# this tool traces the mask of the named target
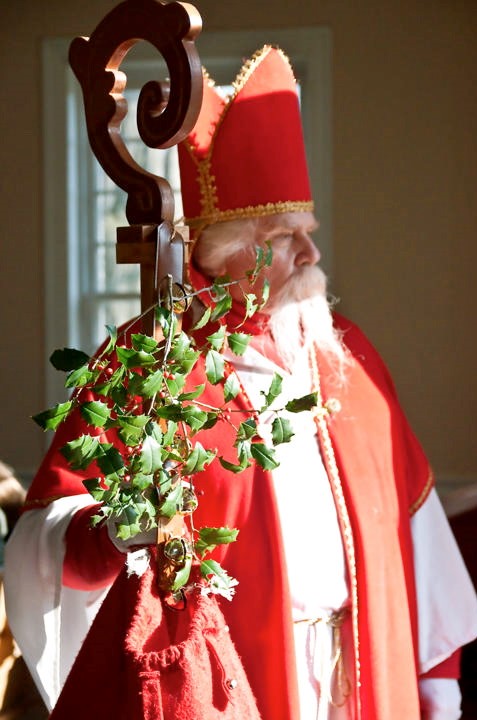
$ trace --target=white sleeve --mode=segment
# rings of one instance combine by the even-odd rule
[[[411,519],[411,525],[414,548],[414,558],[418,609],[420,673],[424,673],[450,656],[457,649],[473,640],[477,635],[477,596],[436,491],[432,490],[426,501]]]
[[[65,548],[64,536],[69,523],[75,512],[91,503],[90,495],[84,494],[55,500],[46,508],[25,512],[20,518],[7,544],[5,552],[5,597],[9,624],[35,682],[49,710],[54,706],[73,661],[107,591],[103,589],[94,592],[74,590],[62,586],[62,573]]]
[[[440,678],[427,678],[419,680],[419,694],[421,709],[421,720],[458,720],[461,716],[461,695],[458,683],[456,680]]]
[[[458,648],[477,637],[477,600],[474,588],[436,492],[432,490],[427,500],[412,518],[411,523],[413,540],[419,628],[419,652],[420,672],[424,673],[450,656]],[[421,706],[422,720],[458,720],[461,716],[461,694],[457,680],[444,678],[425,678],[419,680],[419,694]]]

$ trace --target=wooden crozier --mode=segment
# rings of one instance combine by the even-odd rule
[[[69,56],[70,64],[82,87],[88,135],[91,147],[102,167],[112,180],[127,193],[126,215],[130,226],[117,228],[116,258],[118,263],[139,263],[141,275],[141,306],[144,333],[156,335],[153,309],[162,295],[165,302],[172,284],[182,287],[185,259],[184,242],[188,241],[187,228],[174,229],[174,199],[170,185],[166,180],[143,169],[133,159],[121,137],[121,123],[127,113],[127,102],[123,94],[127,79],[120,66],[131,47],[142,39],[156,48],[167,64],[169,75],[168,82],[149,81],[142,87],[138,101],[137,122],[138,131],[143,141],[151,148],[168,148],[184,139],[192,129],[197,119],[202,99],[202,70],[194,41],[201,29],[201,17],[192,5],[176,2],[164,4],[155,0],[125,0],[111,11],[97,26],[90,38],[78,37],[71,43]]]
[[[143,141],[151,148],[168,148],[184,139],[192,129],[197,119],[202,99],[202,70],[194,42],[201,29],[201,18],[193,5],[177,2],[164,4],[155,0],[126,0],[111,11],[99,24],[89,38],[78,37],[71,43],[69,57],[71,66],[82,87],[88,135],[91,147],[102,167],[112,180],[127,193],[126,215],[130,226],[117,228],[116,258],[118,263],[140,263],[142,331],[163,340],[160,327],[156,328],[154,308],[157,304],[168,305],[179,316],[187,303],[173,302],[172,296],[181,296],[186,254],[187,230],[174,228],[174,197],[169,183],[139,166],[129,153],[121,136],[121,123],[127,113],[127,102],[123,94],[127,79],[120,66],[131,47],[140,40],[148,41],[156,48],[167,64],[169,75],[168,82],[149,81],[142,87],[138,101],[137,120],[138,131]],[[159,523],[157,539],[158,545],[173,536],[181,536],[184,531],[183,517],[175,515],[170,522]]]

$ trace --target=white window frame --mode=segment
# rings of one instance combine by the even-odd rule
[[[68,63],[68,51],[71,40],[66,38],[45,38],[42,50],[43,87],[43,172],[45,316],[45,352],[48,357],[55,348],[66,346],[78,347],[78,323],[74,321],[80,295],[80,268],[85,261],[79,241],[87,215],[84,211],[84,199],[87,195],[87,178],[77,172],[76,157],[87,145],[84,115],[71,106],[82,93]],[[288,54],[302,87],[302,114],[311,180],[320,227],[318,242],[326,272],[332,273],[332,210],[331,203],[332,181],[331,116],[331,33],[327,28],[314,27],[276,30],[205,32],[199,37],[198,46],[201,59],[217,83],[229,84],[245,59],[265,43],[278,44]],[[48,407],[64,397],[63,375],[53,370],[48,362],[45,375],[45,400]],[[143,43],[136,47],[131,67],[136,63],[151,65],[151,49]]]

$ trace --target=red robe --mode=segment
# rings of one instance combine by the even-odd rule
[[[318,437],[336,501],[349,570],[358,686],[356,694],[357,717],[366,720],[420,720],[417,686],[417,614],[413,568],[410,517],[425,500],[434,482],[426,459],[401,410],[389,374],[373,347],[356,327],[339,316],[335,321],[356,361],[348,372],[346,388],[338,390],[329,383],[325,358],[318,357],[323,405],[331,398],[338,398],[342,406],[338,412],[322,413],[318,422]],[[295,674],[291,606],[280,526],[271,475],[255,466],[234,477],[215,461],[196,480],[196,488],[204,491],[193,521],[196,527],[225,525],[241,529],[237,542],[218,549],[215,556],[240,583],[232,603],[223,602],[222,607],[264,720],[295,720],[299,715]],[[77,417],[61,427],[27,495],[29,506],[42,505],[54,498],[83,492],[82,477],[93,473],[72,473],[57,449],[84,430]],[[233,461],[233,433],[227,422],[219,422],[214,428],[196,435],[205,447],[216,448]],[[209,386],[202,401],[222,405],[222,388]],[[192,386],[201,383],[204,369],[199,363],[189,378]],[[230,403],[235,410],[246,409],[248,401],[242,394]]]

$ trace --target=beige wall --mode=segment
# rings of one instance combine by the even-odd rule
[[[203,0],[199,6],[206,30],[323,25],[330,27],[333,35],[333,154],[334,292],[342,298],[341,310],[360,323],[377,345],[392,370],[403,404],[439,475],[477,478],[477,444],[474,439],[477,399],[477,348],[474,329],[477,210],[475,200],[477,185],[477,7],[475,0],[361,0],[345,0],[290,4],[288,0],[244,0],[240,2]],[[103,15],[117,3],[107,0],[0,0],[0,149],[3,172],[0,211],[2,286],[0,381],[2,404],[0,428],[0,457],[25,473],[34,468],[42,455],[43,437],[28,417],[45,407],[42,383],[45,359],[52,349],[43,345],[43,251],[41,193],[41,41],[44,36],[89,34]]]

